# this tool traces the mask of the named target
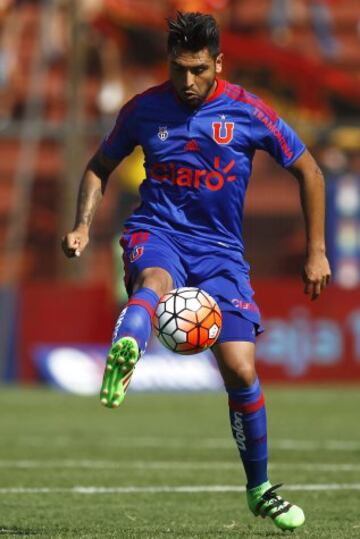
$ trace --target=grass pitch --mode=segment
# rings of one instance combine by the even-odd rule
[[[92,538],[127,538],[135,539],[176,538],[207,539],[284,537],[269,519],[253,518],[246,506],[244,493],[235,490],[246,483],[235,446],[230,434],[225,394],[129,394],[119,410],[101,408],[97,398],[83,398],[65,395],[48,389],[17,389],[1,388],[0,498],[1,502],[0,533],[1,537]],[[360,436],[359,427],[360,393],[357,388],[284,388],[268,387],[266,391],[268,409],[271,462],[270,475],[272,482],[286,482],[281,492],[286,498],[303,507],[307,518],[305,525],[290,537],[324,539],[360,538]]]

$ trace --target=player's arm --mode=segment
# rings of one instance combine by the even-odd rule
[[[138,127],[137,122],[137,95],[127,103],[120,110],[115,123],[111,131],[104,139],[98,150],[90,160],[81,179],[78,195],[75,223],[73,230],[64,237],[62,243],[63,250],[68,257],[79,256],[89,242],[89,229],[96,211],[104,194],[109,176],[123,158],[130,154],[138,143],[137,138]]]
[[[77,200],[77,205],[75,222],[73,230],[66,235],[62,240],[62,247],[66,256],[70,257],[79,256],[85,248],[89,241],[89,230],[96,211],[104,194],[109,176],[114,169],[118,165],[119,160],[108,159],[99,148],[87,165],[80,183]]]
[[[297,178],[299,184],[301,203],[305,221],[306,235],[306,259],[303,271],[303,277],[305,285],[305,293],[310,295],[312,300],[316,299],[329,282],[331,274],[329,263],[326,256],[325,239],[325,188],[323,175],[319,167],[309,151],[306,150],[289,168],[290,172]]]

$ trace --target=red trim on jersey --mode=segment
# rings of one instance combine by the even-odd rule
[[[123,252],[122,256],[124,268],[124,280],[125,288],[126,290],[128,285],[129,279],[129,266],[128,259],[126,255],[126,243],[127,243],[124,237],[121,237],[121,238],[119,242],[123,250]]]
[[[215,89],[211,95],[207,97],[207,98],[205,101],[206,103],[210,101],[212,101],[216,99],[224,92],[225,86],[225,81],[221,79],[218,79],[216,78],[217,85]]]
[[[262,408],[265,404],[265,400],[262,392],[258,400],[254,402],[250,403],[242,404],[230,399],[229,400],[229,406],[232,411],[234,411],[241,412],[246,414],[255,412]]]
[[[146,243],[149,237],[149,232],[145,231],[141,231],[137,232],[134,232],[131,236],[130,242],[129,243],[129,247],[133,247],[138,244]]]
[[[150,303],[145,300],[143,300],[139,298],[131,298],[127,304],[126,306],[137,305],[142,307],[145,308],[148,313],[149,313],[150,317],[153,317],[155,310],[156,309],[152,307]]]
[[[226,95],[235,100],[243,102],[251,105],[257,108],[266,114],[273,122],[277,121],[278,117],[277,113],[269,106],[260,99],[249,95],[244,89],[235,85],[226,82],[224,91]]]
[[[212,101],[216,99],[224,92],[225,86],[226,81],[219,79],[216,78],[217,85],[215,89],[211,95],[206,98],[202,104],[205,103]],[[170,81],[171,88],[176,100],[178,103],[186,106],[186,103],[183,101],[181,99],[178,95],[175,88]]]

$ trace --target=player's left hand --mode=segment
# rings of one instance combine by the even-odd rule
[[[324,253],[317,253],[313,254],[308,254],[303,271],[303,280],[305,284],[304,293],[310,295],[311,300],[316,300],[328,284],[330,282],[331,274],[330,266],[327,258]]]

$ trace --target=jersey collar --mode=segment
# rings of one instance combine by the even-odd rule
[[[225,80],[216,78],[216,80],[215,78],[217,84],[215,89],[204,101],[200,107],[207,103],[215,100],[224,92],[225,84]],[[171,83],[171,81],[169,81],[172,92],[178,104],[190,110],[190,108],[183,102],[181,100],[178,96],[175,90],[175,89]]]
[[[225,85],[225,81],[222,79],[220,79],[216,78],[216,81],[217,85],[213,93],[208,96],[206,100],[204,102],[206,103],[212,101],[216,99],[223,93]]]

